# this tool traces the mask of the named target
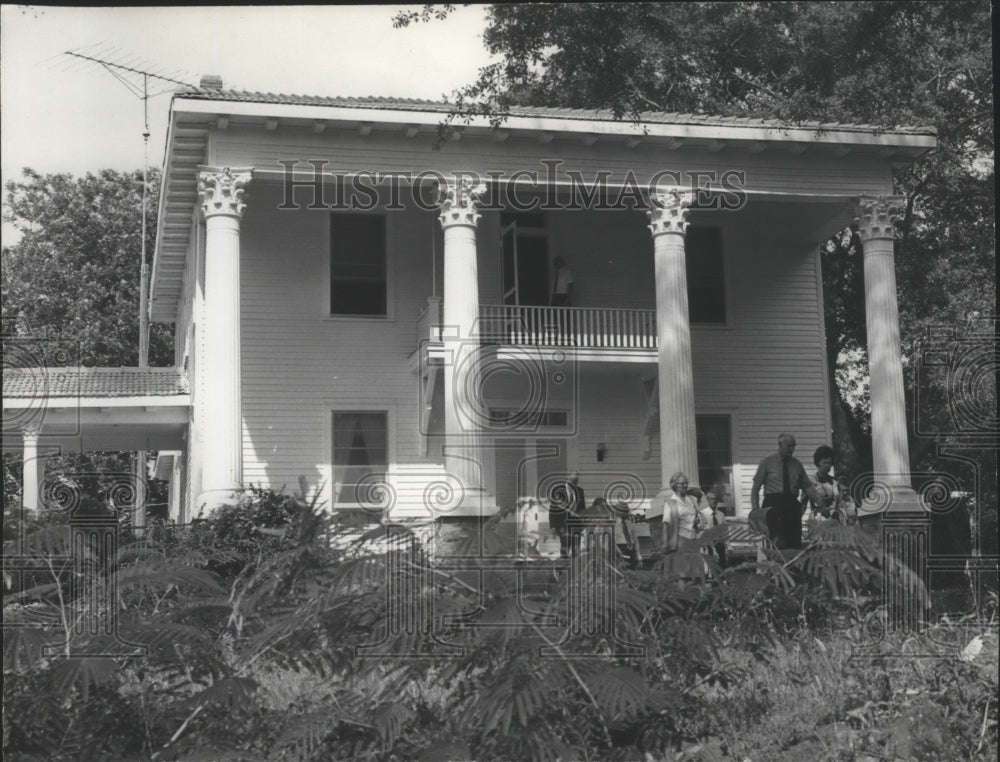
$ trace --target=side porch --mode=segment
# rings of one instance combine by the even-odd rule
[[[188,519],[183,498],[184,462],[191,403],[187,379],[174,368],[131,368],[40,367],[5,369],[3,385],[4,453],[20,454],[22,475],[21,506],[27,514],[43,510],[72,510],[82,497],[73,480],[49,467],[53,458],[71,452],[126,452],[141,453],[130,473],[90,473],[113,483],[105,498],[115,501],[120,509],[133,511],[133,525],[140,528],[146,524],[145,452],[160,452],[154,476],[168,481],[167,511],[171,520],[182,524]]]

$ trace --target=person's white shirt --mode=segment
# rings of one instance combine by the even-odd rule
[[[712,526],[712,513],[710,508],[700,506],[697,498],[689,494],[682,498],[672,491],[666,497],[663,513],[663,523],[670,523],[677,522],[676,530],[679,537],[690,540],[695,539],[699,534]],[[696,530],[696,519],[698,526]]]
[[[569,294],[569,288],[573,283],[573,275],[571,270],[564,266],[557,269],[555,275],[555,282],[553,290],[553,294]]]

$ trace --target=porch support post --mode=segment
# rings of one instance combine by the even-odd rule
[[[661,464],[661,487],[666,488],[672,473],[683,470],[696,485],[698,473],[692,364],[685,254],[685,238],[688,210],[694,194],[675,188],[658,190],[650,195],[651,207],[648,213],[654,245],[657,338],[658,342],[658,380]]]
[[[204,366],[199,372],[204,374],[202,403],[206,412],[203,440],[202,494],[197,502],[211,508],[234,501],[242,486],[242,437],[240,347],[240,221],[245,208],[244,187],[252,178],[252,168],[199,167],[198,186],[206,224],[205,279],[206,320],[203,329],[205,341]]]
[[[870,392],[872,423],[873,463],[876,480],[892,491],[888,510],[922,511],[911,484],[899,326],[893,244],[895,223],[905,206],[904,197],[881,197],[861,196],[858,203],[857,212],[863,255],[867,337],[870,372]]]
[[[444,389],[445,423],[445,467],[450,477],[458,482],[461,494],[448,501],[451,508],[474,501],[481,496],[482,488],[478,429],[483,423],[479,402],[479,371],[478,312],[479,308],[476,227],[480,215],[476,208],[478,199],[485,189],[481,184],[475,186],[469,178],[458,178],[447,181],[440,186],[440,220],[444,233],[443,270],[444,274],[442,336],[445,347]]]
[[[183,496],[184,486],[183,469],[186,453],[182,451],[176,454],[171,472],[168,493],[168,515],[176,524],[183,525],[186,521]]]
[[[136,451],[134,462],[135,496],[132,523],[134,533],[137,538],[142,538],[145,534],[147,526],[147,508],[148,488],[146,454],[146,450]]]
[[[38,450],[39,431],[34,428],[24,428],[22,432],[23,449],[22,460],[23,475],[22,480],[22,507],[25,514],[37,514],[42,505],[42,481],[44,477],[44,463],[39,461]]]
[[[873,458],[875,489],[861,507],[863,524],[872,524],[864,514],[877,515],[883,551],[905,563],[923,583],[924,589],[929,589],[930,516],[912,486],[909,459],[893,245],[896,222],[905,207],[905,198],[860,196],[857,206],[857,218],[863,253],[867,338],[869,360]],[[919,592],[886,575],[883,581],[883,594],[888,608],[887,631],[920,632],[926,621],[929,603]]]

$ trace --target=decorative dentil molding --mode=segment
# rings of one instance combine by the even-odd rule
[[[684,235],[689,224],[687,220],[689,208],[693,201],[694,193],[677,187],[658,189],[650,194],[650,209],[646,212],[651,222],[648,226],[654,237],[666,233],[677,233]]]
[[[252,180],[253,168],[208,167],[201,166],[198,173],[198,191],[203,213],[206,218],[218,215],[241,217],[246,206],[244,186]]]
[[[893,239],[897,222],[904,215],[906,200],[904,196],[860,196],[855,206],[855,210],[859,232],[862,242],[873,239],[885,238]]]
[[[472,179],[467,177],[461,177],[456,179],[446,180],[438,184],[438,204],[440,208],[440,221],[443,229],[456,225],[475,226],[481,216],[476,208],[479,198],[486,190],[485,184],[481,182],[474,183]]]

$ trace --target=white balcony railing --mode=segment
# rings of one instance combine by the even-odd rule
[[[565,347],[629,349],[656,349],[656,310],[630,309],[497,305],[481,305],[480,310],[480,335],[484,341],[498,344]]]

